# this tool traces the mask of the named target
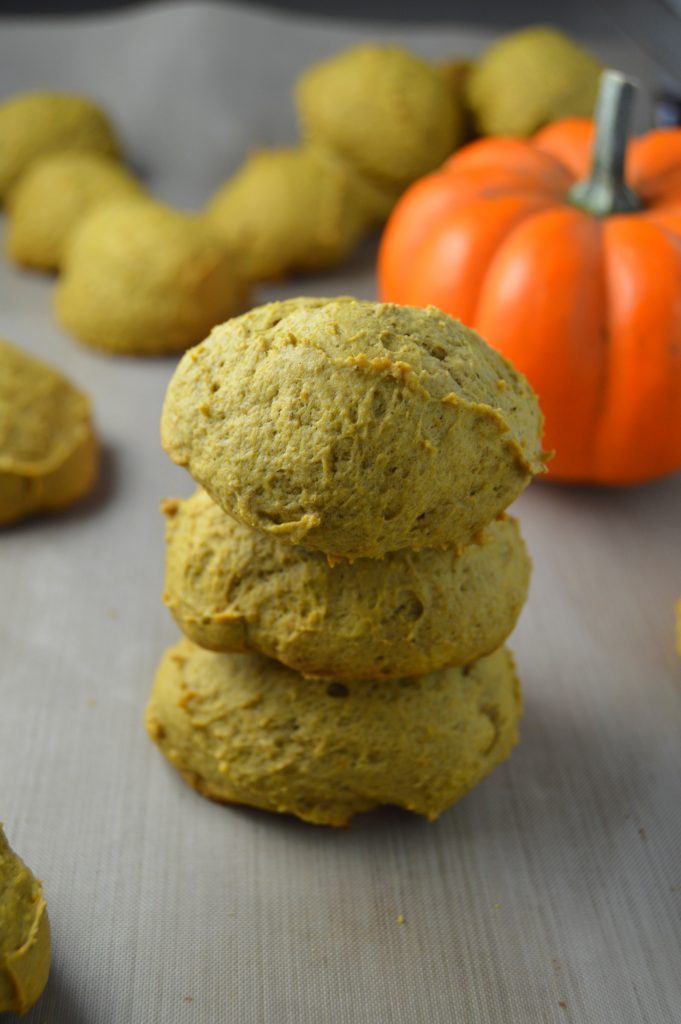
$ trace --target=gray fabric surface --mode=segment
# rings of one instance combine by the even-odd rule
[[[54,964],[46,995],[26,1019],[30,1024],[232,1024],[421,1024],[540,1024],[558,1022],[673,1024],[681,1012],[681,664],[674,653],[672,605],[681,592],[681,477],[621,493],[535,485],[516,505],[536,567],[530,599],[512,642],[527,695],[521,742],[510,761],[434,825],[390,809],[361,817],[346,831],[322,830],[265,814],[214,806],[187,788],[147,739],[140,722],[156,663],[177,632],[161,602],[164,535],[159,498],[191,492],[191,481],[165,458],[157,441],[160,405],[174,362],[113,359],[88,351],[60,332],[51,320],[51,281],[9,267],[0,264],[0,333],[57,365],[93,395],[106,469],[96,495],[66,515],[16,526],[0,536],[0,814],[12,843],[44,881],[54,933]],[[286,141],[295,131],[288,91],[299,67],[368,33],[366,26],[337,25],[227,7],[177,4],[90,21],[0,25],[0,94],[41,86],[79,89],[98,97],[116,114],[133,157],[161,197],[189,207],[199,205],[251,145]],[[343,273],[262,289],[259,299],[300,292],[374,294],[370,244]],[[391,29],[389,34],[432,56],[478,49],[485,37],[473,28]],[[593,45],[626,70],[654,78],[654,65],[594,20]]]

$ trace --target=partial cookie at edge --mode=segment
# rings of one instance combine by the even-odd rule
[[[89,399],[57,372],[0,338],[0,525],[4,525],[34,513],[57,510],[74,502],[90,491],[96,480],[99,464],[99,447],[92,423]]]
[[[50,926],[41,886],[23,862],[10,847],[0,824],[0,1012],[25,1013],[39,998],[46,984],[50,968],[51,950]]]

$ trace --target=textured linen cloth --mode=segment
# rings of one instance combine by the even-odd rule
[[[89,351],[58,330],[51,316],[52,281],[0,263],[0,333],[56,365],[91,394],[106,455],[98,492],[65,515],[18,525],[0,534],[0,815],[11,843],[44,882],[53,930],[54,962],[46,993],[25,1021],[55,1024],[517,1024],[671,1024],[681,1018],[681,668],[673,647],[673,602],[681,593],[681,476],[641,488],[605,491],[535,484],[515,507],[536,566],[529,601],[512,641],[527,699],[520,744],[512,758],[434,825],[391,809],[359,817],[346,832],[318,829],[272,815],[211,805],[186,786],[147,739],[141,721],[159,655],[178,635],[161,599],[164,549],[160,498],[191,493],[192,481],[163,455],[158,440],[159,412],[174,360],[124,360]],[[403,42],[432,57],[479,51],[489,35],[472,27],[370,26],[310,19],[239,7],[180,3],[87,18],[34,22],[0,20],[0,96],[31,88],[77,89],[100,100],[116,118],[130,153],[158,197],[188,208],[198,207],[253,146],[292,142],[296,128],[289,91],[300,68],[361,38]],[[305,293],[374,296],[373,247],[368,243],[345,271],[260,289],[258,300]],[[595,9],[575,26],[605,60],[651,83],[659,74],[653,62]]]

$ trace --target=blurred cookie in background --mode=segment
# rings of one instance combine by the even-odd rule
[[[12,97],[0,106],[0,203],[6,200],[10,191],[34,160],[49,152],[66,149],[96,152],[115,157],[120,154],[120,144],[114,128],[105,112],[97,105],[85,97],[66,93],[28,92]]]
[[[244,309],[248,292],[231,253],[213,230],[198,217],[169,208],[151,199],[141,198],[105,203],[86,216],[70,237],[55,297],[56,316],[59,324],[88,346],[118,354],[153,355],[181,351],[200,341],[214,326]]]
[[[8,204],[10,213],[6,244],[9,257],[17,263],[42,270],[58,270],[61,266],[68,240],[74,229],[88,213],[109,200],[141,196],[145,189],[123,165],[110,157],[96,152],[64,150],[40,158],[33,162],[14,189]]]
[[[229,247],[243,275],[253,281],[282,277],[299,271],[312,271],[336,265],[344,260],[365,232],[370,220],[351,172],[320,150],[307,146],[256,150],[213,197],[205,209],[205,218]]]

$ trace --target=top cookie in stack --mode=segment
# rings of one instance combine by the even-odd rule
[[[228,514],[253,527],[293,543],[320,550],[332,558],[379,558],[396,549],[462,547],[509,505],[543,467],[540,409],[527,381],[475,333],[433,307],[422,309],[343,298],[290,300],[261,307],[214,329],[209,338],[184,356],[169,386],[162,417],[162,444],[173,460],[186,468]]]

